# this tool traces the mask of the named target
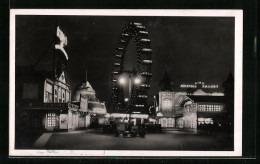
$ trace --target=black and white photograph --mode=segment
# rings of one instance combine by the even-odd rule
[[[9,152],[10,156],[242,156],[242,149],[242,30],[243,14],[242,10],[50,10],[36,9],[32,10],[12,9],[10,15],[10,69]]]

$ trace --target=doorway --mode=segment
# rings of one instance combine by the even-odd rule
[[[53,131],[54,127],[57,126],[56,123],[56,114],[54,113],[47,113],[46,116],[46,130],[51,131]]]

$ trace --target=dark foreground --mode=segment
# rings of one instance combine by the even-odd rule
[[[185,132],[179,131],[163,131],[162,133],[152,134],[146,134],[145,138],[135,137],[137,138],[130,138],[116,137],[112,134],[105,134],[100,130],[88,130],[84,131],[62,132],[57,132],[53,133],[44,146],[40,147],[33,147],[36,149],[77,150],[210,150],[215,151],[219,150],[224,151],[233,150],[233,137],[229,137],[222,133],[209,135],[207,134],[190,134]]]

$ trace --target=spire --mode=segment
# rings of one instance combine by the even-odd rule
[[[232,95],[234,90],[234,78],[232,74],[231,69],[229,73],[229,74],[226,80],[223,82],[222,87],[225,89],[224,94],[226,95],[229,94],[227,95]]]
[[[86,68],[86,85],[88,81],[88,70]]]
[[[171,81],[171,80],[167,72],[167,70],[165,70],[165,72],[164,76],[160,82],[159,83],[160,88],[161,86],[161,91],[168,91],[166,90],[171,91],[172,90]]]

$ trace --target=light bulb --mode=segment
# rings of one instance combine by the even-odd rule
[[[139,78],[135,78],[134,81],[135,84],[140,84],[141,80]]]

